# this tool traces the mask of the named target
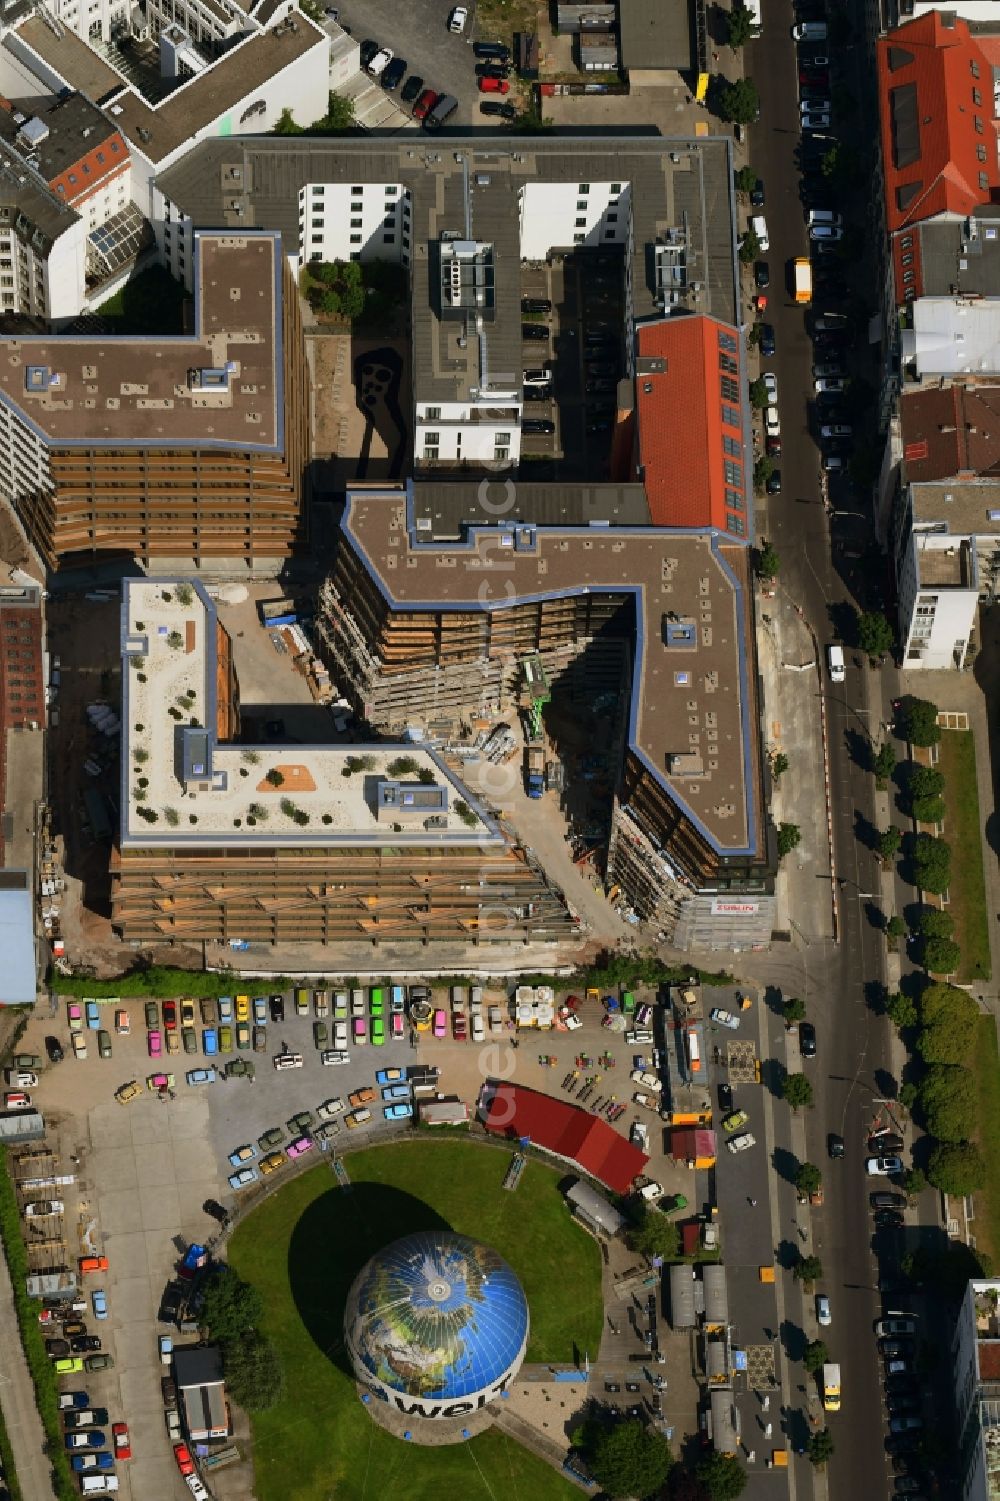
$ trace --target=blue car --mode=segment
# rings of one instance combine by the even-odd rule
[[[71,1464],[74,1471],[79,1472],[108,1471],[113,1469],[115,1463],[114,1456],[108,1452],[98,1452],[100,1453],[75,1455],[71,1460]]]
[[[390,1102],[410,1099],[410,1088],[409,1084],[403,1083],[396,1083],[382,1089],[382,1097],[384,1101]]]
[[[106,1293],[102,1290],[98,1289],[93,1291],[91,1295],[94,1315],[98,1320],[106,1320],[108,1316]]]
[[[86,1019],[87,1025],[90,1029],[97,1030],[100,1028],[100,1009],[98,1004],[95,1000],[91,1000],[86,1003]]]
[[[82,1410],[88,1408],[90,1404],[89,1393],[79,1390],[60,1394],[59,1401],[59,1407],[61,1411],[77,1409]]]
[[[206,1056],[218,1055],[218,1036],[216,1028],[212,1027],[205,1027],[203,1030],[203,1051]]]
[[[106,1448],[107,1442],[105,1434],[101,1430],[91,1429],[87,1430],[75,1430],[66,1434],[64,1439],[65,1447],[70,1450],[87,1449],[101,1449]]]
[[[383,1113],[386,1120],[407,1119],[411,1118],[413,1113],[412,1105],[408,1103],[399,1103],[395,1104],[384,1106]]]

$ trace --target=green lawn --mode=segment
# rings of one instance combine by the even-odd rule
[[[979,1017],[977,1036],[971,1064],[975,1074],[977,1089],[977,1136],[986,1169],[985,1189],[975,1195],[976,1214],[973,1224],[978,1249],[988,1253],[995,1267],[1000,1263],[1000,1056],[998,1050],[996,1024],[992,1014]]]
[[[558,1189],[559,1173],[531,1160],[515,1193],[500,1188],[507,1154],[461,1141],[414,1141],[361,1150],[344,1158],[354,1187],[347,1193],[337,1187],[326,1165],[289,1182],[240,1225],[230,1245],[230,1263],[264,1293],[267,1332],[282,1350],[288,1392],[281,1405],[256,1417],[253,1426],[256,1493],[260,1501],[357,1501],[398,1494],[400,1501],[438,1501],[444,1497],[489,1501],[501,1494],[527,1501],[568,1501],[576,1490],[549,1467],[495,1430],[462,1445],[430,1449],[402,1444],[372,1422],[359,1401],[342,1344],[342,1311],[347,1291],[357,1271],[377,1248],[413,1230],[442,1227],[481,1239],[507,1258],[524,1284],[533,1323],[527,1358],[558,1363],[597,1349],[602,1329],[599,1247],[572,1221]]]
[[[960,984],[990,979],[991,967],[985,888],[982,861],[982,826],[978,796],[974,737],[971,731],[942,730],[938,768],[945,777],[944,797],[946,808],[945,834],[953,853],[948,910],[955,923],[955,940],[961,949],[962,959],[956,978]]]

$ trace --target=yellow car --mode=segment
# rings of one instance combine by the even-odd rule
[[[175,1029],[169,1029],[165,1033],[166,1050],[168,1054],[179,1054],[181,1047],[181,1040],[179,1032]]]
[[[195,1011],[193,999],[183,999],[181,1002],[181,1027],[193,1027],[195,1024]]]
[[[283,1153],[274,1151],[267,1154],[260,1162],[260,1171],[262,1175],[267,1175],[273,1172],[279,1168],[285,1163],[286,1159]]]
[[[141,1088],[137,1081],[133,1080],[117,1088],[115,1092],[114,1097],[120,1104],[125,1105],[142,1093]]]
[[[372,1119],[371,1111],[366,1108],[361,1108],[353,1111],[345,1117],[348,1129],[354,1129],[366,1124]]]
[[[250,1019],[250,1000],[248,994],[237,995],[235,1002],[236,1014],[236,1022],[241,1022],[248,1023]]]

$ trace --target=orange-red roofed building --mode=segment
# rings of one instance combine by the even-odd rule
[[[752,523],[752,460],[748,446],[745,396],[747,381],[741,336],[733,326],[704,315],[672,317],[637,327],[636,395],[637,429],[635,456],[637,472],[645,486],[654,525],[695,530],[711,529],[748,541]]]
[[[966,21],[956,15],[932,11],[887,34],[877,43],[877,65],[881,128],[886,227],[891,241],[896,305],[921,295],[920,236],[913,232],[916,225],[939,216],[964,218],[980,206],[1000,199],[997,123],[994,119],[993,64],[986,40],[972,34]]]

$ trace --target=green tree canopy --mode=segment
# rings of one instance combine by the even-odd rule
[[[822,1173],[816,1165],[808,1162],[804,1162],[799,1165],[795,1175],[794,1184],[799,1193],[808,1195],[816,1192],[820,1187],[822,1180]]]
[[[780,562],[778,554],[770,542],[765,542],[756,554],[756,571],[763,580],[770,580],[776,577],[779,570]]]
[[[924,1026],[942,1018],[962,1017],[966,1024],[970,1024],[978,1009],[966,992],[946,983],[933,983],[925,986],[920,995],[920,1018]]]
[[[878,836],[878,852],[884,863],[888,864],[898,852],[901,844],[902,838],[901,831],[891,824],[886,830],[880,832]]]
[[[225,1378],[230,1394],[239,1405],[250,1412],[262,1411],[274,1406],[281,1398],[284,1388],[284,1374],[277,1348],[267,1339],[255,1331],[223,1343],[223,1357]]]
[[[891,743],[885,742],[879,748],[875,755],[874,766],[875,776],[882,781],[887,781],[894,771],[896,763],[896,757],[895,750]]]
[[[806,1013],[805,1002],[799,997],[789,997],[784,1000],[783,1009],[784,1020],[790,1024],[795,1024],[805,1019]]]
[[[786,1073],[782,1081],[782,1095],[786,1102],[795,1110],[813,1104],[813,1094],[812,1085],[804,1073]]]
[[[749,11],[744,6],[737,4],[727,14],[727,38],[729,45],[734,52],[745,46],[753,34],[753,21]]]
[[[679,1227],[656,1207],[651,1207],[640,1197],[630,1203],[630,1210],[636,1218],[636,1223],[627,1231],[627,1240],[631,1249],[650,1258],[661,1255],[667,1261],[677,1258],[680,1244]]]
[[[920,889],[935,894],[940,894],[947,890],[950,880],[950,847],[946,841],[924,833],[919,833],[915,839],[913,849],[913,860],[915,883]]]
[[[933,1148],[928,1162],[927,1175],[929,1182],[941,1191],[956,1195],[966,1195],[981,1189],[985,1181],[985,1166],[978,1148],[971,1142],[952,1143],[942,1141]]]
[[[945,805],[943,799],[938,795],[914,800],[911,809],[913,817],[920,823],[937,825],[942,822],[945,816]]]
[[[928,747],[937,743],[940,738],[940,729],[937,723],[938,708],[932,702],[907,695],[900,702],[896,712],[896,722],[899,733],[913,746]]]
[[[961,959],[960,947],[952,939],[941,937],[931,937],[922,942],[922,961],[929,971],[936,974],[951,974],[957,969]]]
[[[750,226],[745,231],[740,244],[739,255],[740,261],[747,266],[758,259],[761,254],[761,247],[759,239],[754,229]]]
[[[917,1008],[912,998],[901,992],[895,992],[889,996],[886,1006],[886,1012],[893,1024],[899,1029],[914,1026],[918,1018]]]
[[[951,938],[954,933],[954,920],[950,914],[944,910],[926,906],[921,913],[916,926],[916,931],[922,938]]]
[[[887,935],[890,939],[895,940],[903,937],[907,931],[906,924],[903,918],[897,914],[893,914],[888,920],[886,924],[886,931]]]
[[[893,639],[892,627],[885,615],[880,612],[859,612],[857,620],[857,637],[860,648],[870,657],[878,656],[892,649]]]
[[[734,180],[738,191],[745,195],[749,195],[755,188],[758,176],[756,169],[749,165],[745,165],[736,172]]]
[[[808,1454],[811,1463],[817,1468],[824,1466],[834,1453],[834,1447],[833,1436],[827,1427],[812,1434],[809,1439]]]
[[[749,393],[751,405],[758,410],[764,410],[768,404],[768,393],[767,388],[762,377],[758,377],[749,384]]]
[[[774,472],[775,466],[774,462],[767,454],[758,456],[754,463],[753,476],[754,488],[760,492],[764,491],[767,483]]]
[[[929,1068],[921,1084],[919,1098],[928,1131],[939,1140],[953,1142],[965,1141],[976,1130],[977,1104],[970,1074],[963,1068],[936,1063]]]
[[[924,1061],[929,1064],[961,1065],[967,1062],[974,1040],[974,1034],[965,1032],[948,1019],[942,1019],[920,1029],[917,1040],[917,1048]]]
[[[699,1461],[696,1474],[708,1493],[711,1501],[734,1501],[742,1494],[747,1482],[746,1472],[736,1457],[714,1453]]]
[[[263,1314],[263,1301],[257,1289],[242,1279],[229,1265],[221,1264],[214,1268],[203,1281],[203,1300],[199,1318],[203,1326],[208,1329],[213,1339],[223,1343],[257,1327]]]
[[[814,1375],[829,1359],[829,1351],[824,1341],[818,1339],[808,1343],[804,1352],[803,1363],[807,1372]]]
[[[665,1482],[674,1459],[667,1440],[660,1434],[649,1429],[638,1419],[627,1419],[602,1428],[593,1435],[592,1446],[586,1457],[594,1477],[610,1497],[647,1497],[656,1493]]]
[[[778,825],[777,832],[777,851],[779,859],[783,857],[797,847],[801,841],[801,831],[798,825],[791,823],[783,822]]]
[[[942,773],[935,767],[912,765],[906,779],[906,793],[911,803],[920,799],[938,796],[944,791],[945,779]]]
[[[743,78],[733,82],[722,80],[718,86],[717,105],[719,116],[725,121],[744,124],[750,124],[758,117],[760,104],[758,90],[751,80]]]
[[[799,1258],[793,1268],[793,1276],[798,1280],[805,1282],[815,1282],[821,1279],[823,1275],[822,1262],[818,1256],[812,1255]]]

